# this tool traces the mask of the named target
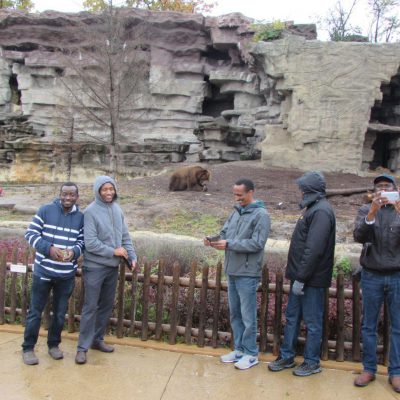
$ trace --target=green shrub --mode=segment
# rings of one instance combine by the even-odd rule
[[[350,260],[348,257],[344,256],[336,260],[333,269],[333,277],[336,278],[339,273],[339,272],[343,272],[345,276],[349,277],[352,273],[352,268]]]
[[[280,39],[284,30],[286,26],[285,23],[279,20],[277,20],[270,23],[257,23],[252,25],[251,28],[254,29],[255,33],[252,40],[256,42],[261,41],[270,41]]]

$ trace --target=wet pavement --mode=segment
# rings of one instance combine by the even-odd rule
[[[45,332],[42,332],[35,352],[41,361],[37,366],[27,366],[23,364],[21,354],[22,331],[21,327],[4,326],[0,326],[0,373],[1,379],[0,400],[120,400],[124,399],[147,400],[198,400],[215,400],[231,398],[236,400],[267,399],[348,400],[392,399],[400,398],[389,386],[384,368],[380,366],[376,381],[365,388],[353,387],[354,372],[361,369],[360,363],[323,362],[323,373],[304,378],[292,376],[292,369],[274,373],[267,370],[267,362],[275,358],[271,354],[260,355],[260,364],[246,371],[236,370],[233,365],[220,363],[218,356],[224,353],[224,349],[200,349],[195,346],[177,345],[173,346],[152,341],[143,342],[137,339],[117,339],[113,337],[107,338],[106,342],[116,344],[116,351],[108,355],[91,349],[88,353],[88,364],[77,366],[74,362],[77,334],[65,334],[61,347],[64,352],[64,359],[59,361],[52,360],[47,352]]]

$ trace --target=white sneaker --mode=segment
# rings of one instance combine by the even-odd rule
[[[220,358],[221,362],[226,363],[235,363],[240,360],[243,356],[243,352],[235,350],[227,354],[221,356]]]
[[[253,356],[245,354],[244,354],[239,361],[237,361],[234,365],[235,368],[242,370],[248,369],[258,364],[259,363],[258,358],[257,356]]]

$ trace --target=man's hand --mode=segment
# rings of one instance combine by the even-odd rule
[[[128,258],[128,254],[126,249],[122,247],[120,247],[115,249],[114,250],[114,256],[124,257],[126,259]]]
[[[371,204],[370,209],[367,215],[367,220],[369,221],[373,221],[378,210],[383,206],[387,204],[389,204],[389,200],[385,197],[381,197],[381,192],[376,192],[373,196]]]
[[[67,249],[68,256],[63,259],[63,261],[68,262],[72,261],[74,257],[74,251],[71,249]]]
[[[227,246],[227,241],[225,240],[220,240],[216,241],[208,242],[210,243],[209,245],[214,248],[220,250],[225,250]]]
[[[211,242],[206,238],[203,239],[203,244],[206,246],[211,246]]]
[[[137,260],[132,260],[131,267],[133,272],[138,266]]]
[[[55,261],[64,261],[63,257],[64,255],[63,250],[58,248],[54,246],[51,246],[50,249],[50,258]]]
[[[292,287],[292,293],[295,295],[299,296],[304,295],[304,290],[303,292],[304,284],[305,283],[300,282],[296,280],[295,280]]]

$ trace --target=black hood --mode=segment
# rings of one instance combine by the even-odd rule
[[[303,198],[299,205],[301,209],[309,206],[320,199],[326,197],[326,184],[325,179],[322,173],[318,171],[311,171],[306,173],[296,180],[296,182],[303,194]]]

